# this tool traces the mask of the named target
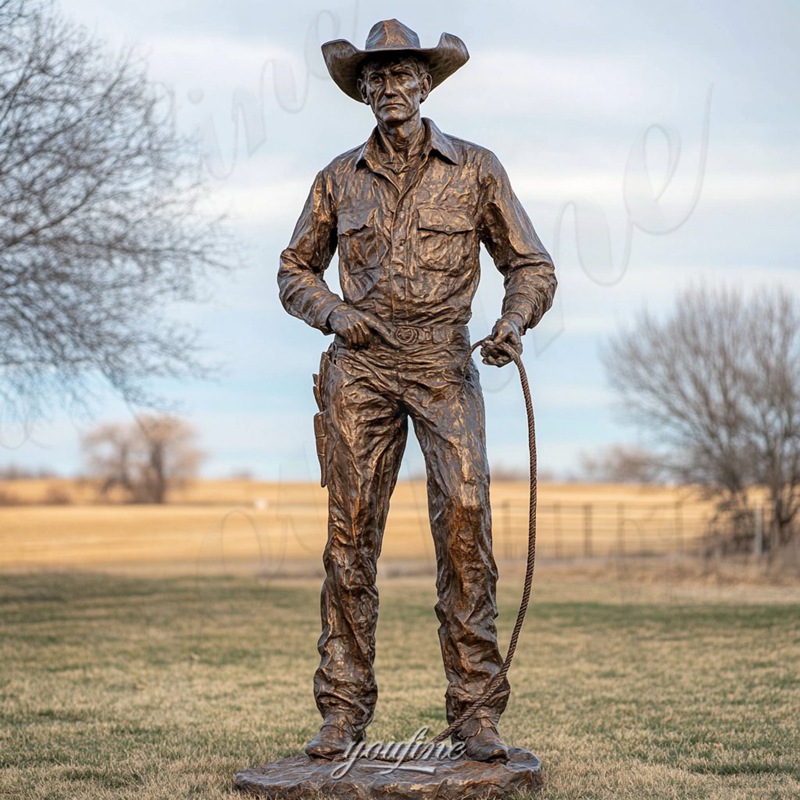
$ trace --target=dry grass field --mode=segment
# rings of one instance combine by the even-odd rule
[[[14,482],[0,486],[0,753],[0,797],[12,800],[233,800],[232,775],[236,770],[298,752],[319,723],[310,688],[316,660],[320,559],[325,537],[325,492],[306,483],[198,482],[161,507],[99,504],[91,486],[62,482]],[[767,584],[759,571],[670,558],[638,558],[633,555],[691,552],[703,534],[710,509],[687,491],[547,484],[541,487],[540,554],[533,601],[511,676],[514,692],[502,726],[508,741],[535,750],[543,759],[546,783],[539,800],[790,800],[800,795],[800,584]],[[433,569],[424,485],[404,482],[397,487],[384,549],[377,668],[381,697],[371,739],[406,739],[422,725],[443,726],[443,679],[437,641],[433,581],[423,574]],[[522,484],[494,484],[495,547],[502,567],[499,594],[501,642],[507,641],[519,597],[527,486]],[[590,554],[605,558],[569,561],[566,556]]]
[[[0,588],[0,797],[16,800],[234,800],[233,772],[298,752],[320,722],[310,693],[318,628],[318,580],[196,575],[158,579],[93,573],[4,574]],[[534,750],[543,759],[545,783],[538,800],[796,800],[800,793],[800,587],[708,582],[700,576],[631,564],[625,571],[596,567],[582,571],[545,562],[537,578],[531,611],[511,674],[513,694],[501,728],[509,741]],[[371,740],[404,740],[421,726],[442,727],[444,685],[437,639],[432,580],[419,578],[382,578],[377,670],[381,694]],[[518,597],[514,581],[500,581],[500,636],[506,642]]]
[[[157,566],[173,574],[239,568],[246,573],[289,574],[318,570],[326,536],[326,492],[308,483],[267,483],[252,481],[200,481],[173,493],[165,506],[133,506],[98,502],[95,488],[87,483],[47,480],[0,483],[0,565],[0,569],[51,568],[55,569],[86,568],[125,571]],[[543,484],[539,492],[539,553],[542,557],[619,556],[695,552],[701,547],[712,508],[689,488],[561,484]],[[425,483],[401,482],[395,491],[384,544],[383,569],[392,570],[433,566],[433,549],[428,526]],[[527,483],[497,482],[492,487],[495,551],[499,561],[514,562],[524,560],[527,532]]]

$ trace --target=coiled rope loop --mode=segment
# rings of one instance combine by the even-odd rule
[[[525,578],[520,605],[505,659],[500,670],[491,680],[482,695],[474,702],[455,720],[432,739],[434,743],[442,742],[456,732],[482,708],[486,705],[501,686],[506,677],[516,650],[519,637],[527,611],[532,590],[535,563],[536,543],[537,481],[537,456],[534,411],[528,379],[521,357],[512,347],[502,347],[517,366],[521,386],[525,404],[528,430],[529,454],[529,486],[528,543]],[[491,337],[486,337],[472,346],[464,365],[465,372],[474,351],[481,346],[492,341]]]

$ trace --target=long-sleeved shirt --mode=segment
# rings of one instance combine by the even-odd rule
[[[402,182],[388,164],[377,128],[365,144],[339,156],[317,175],[288,247],[282,253],[278,278],[281,301],[288,312],[328,334],[328,317],[343,301],[391,325],[458,326],[468,323],[480,273],[479,248],[482,241],[503,276],[505,291],[502,314],[515,313],[525,330],[536,324],[551,304],[556,285],[553,263],[510,185],[507,174],[494,154],[485,148],[441,133],[431,120],[425,119],[426,135],[418,169],[409,181]],[[338,246],[342,299],[328,288],[323,276]]]

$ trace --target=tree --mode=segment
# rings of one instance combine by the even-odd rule
[[[200,372],[194,331],[168,321],[167,308],[171,303],[198,299],[199,281],[210,269],[225,266],[225,246],[217,222],[204,219],[198,207],[203,195],[198,162],[189,142],[176,133],[163,112],[141,61],[130,50],[113,59],[82,29],[59,18],[49,0],[0,0],[0,377],[0,401],[23,416],[34,416],[47,397],[85,398],[88,377],[100,374],[129,402],[142,403],[153,399],[146,388],[146,378]]]
[[[783,288],[763,289],[747,297],[741,290],[694,288],[682,293],[672,314],[661,321],[645,310],[631,328],[616,335],[602,357],[611,383],[632,419],[662,442],[665,467],[679,480],[700,484],[720,498],[720,506],[740,520],[753,520],[747,503],[755,486],[766,490],[770,509],[771,541],[776,546],[786,545],[797,531],[796,520],[800,506],[800,299]]]
[[[139,503],[165,503],[168,489],[181,485],[185,481],[196,476],[203,454],[195,447],[196,432],[185,422],[171,415],[142,416],[131,424],[111,423],[103,424],[83,437],[82,443],[89,474],[100,480],[99,488],[102,496],[107,496],[115,489],[119,489],[129,501]]]
[[[659,482],[661,475],[662,467],[659,459],[655,458],[652,453],[636,446],[616,445],[599,454],[584,453],[581,458],[582,471],[587,481],[594,482],[652,484]]]
[[[140,496],[145,498],[144,502],[163,503],[166,499],[168,487],[182,484],[186,480],[196,476],[198,468],[203,456],[193,443],[196,437],[195,431],[186,423],[172,415],[142,417],[138,422],[139,438],[141,444],[142,460],[138,472],[138,485]]]
[[[88,474],[100,480],[99,489],[101,496],[107,497],[114,489],[119,489],[129,498],[134,498],[136,493],[131,452],[134,445],[129,426],[117,423],[107,423],[101,425],[82,437],[81,445],[87,462]]]

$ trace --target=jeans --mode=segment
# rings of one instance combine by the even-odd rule
[[[338,339],[323,356],[320,386],[327,439],[324,468],[329,492],[328,539],[324,554],[325,579],[321,597],[322,634],[317,645],[321,658],[314,682],[316,703],[323,716],[335,718],[359,734],[371,722],[377,699],[377,686],[373,669],[378,608],[377,567],[390,499],[397,478],[411,418],[425,460],[430,524],[436,552],[439,636],[447,681],[446,710],[449,723],[476,699],[502,665],[495,626],[497,570],[492,552],[488,465],[485,444],[485,412],[477,369],[471,360],[465,368],[470,345],[465,333],[446,343],[417,343],[397,350],[377,342],[362,350],[350,350]],[[506,680],[480,714],[496,722],[506,705],[510,688]]]

